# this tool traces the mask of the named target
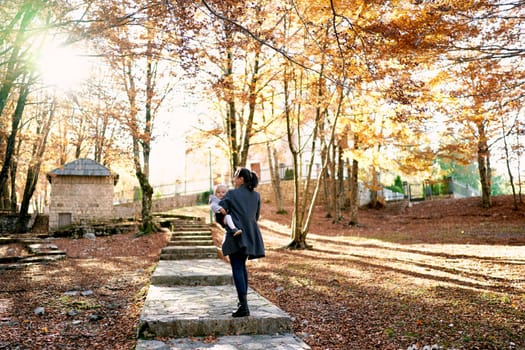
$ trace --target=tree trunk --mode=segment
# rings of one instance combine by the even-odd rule
[[[478,127],[479,136],[478,147],[478,165],[480,177],[481,186],[482,194],[482,206],[485,208],[489,208],[492,206],[491,197],[491,178],[490,157],[490,153],[486,138],[485,129],[483,124],[479,122]]]
[[[245,166],[240,161],[239,146],[237,138],[237,131],[236,110],[233,81],[233,53],[231,52],[232,30],[231,25],[225,22],[224,26],[225,44],[227,48],[226,51],[225,73],[223,78],[224,82],[224,96],[226,104],[226,130],[230,152],[230,163],[232,176],[238,166]]]
[[[312,142],[311,147],[309,164],[306,175],[303,178],[300,161],[300,152],[293,145],[291,124],[289,121],[289,113],[287,116],[287,131],[289,146],[294,158],[294,205],[292,242],[287,247],[291,249],[308,249],[312,247],[306,243],[306,238],[309,228],[312,211],[315,204],[319,188],[319,178],[312,195],[310,190],[312,181],[311,181],[313,165],[315,157],[316,145],[319,129],[322,124],[322,112],[319,106],[316,110],[316,117],[313,131],[311,136]],[[297,120],[298,127],[297,136],[297,145],[301,144],[300,134],[299,132],[300,126],[301,104],[298,105]],[[301,192],[300,184],[302,178],[304,182],[302,191]],[[299,86],[302,86],[302,73],[301,75]],[[302,90],[296,92],[301,95]]]
[[[30,202],[38,182],[42,161],[43,155],[46,149],[47,141],[55,114],[56,103],[54,100],[47,113],[42,112],[42,118],[40,122],[41,123],[37,130],[38,139],[34,145],[31,158],[30,166],[28,167],[25,185],[18,218],[16,225],[16,232],[26,232],[27,228],[27,224],[26,220],[29,208]]]
[[[518,187],[519,199],[519,203],[523,203],[522,189],[521,172],[521,156],[523,153],[523,147],[520,142],[520,137],[519,133],[516,133],[516,138],[517,158],[517,170],[516,168]]]
[[[331,176],[330,179],[330,193],[331,211],[328,217],[332,218],[332,222],[336,222],[338,218],[337,191],[337,180],[338,182],[337,175],[337,149],[335,145],[331,145],[330,152],[331,150],[331,157],[332,162],[330,164],[329,168]]]
[[[0,171],[0,198],[9,198],[8,194],[4,193],[3,190],[7,188],[6,185],[9,175],[9,169],[10,171],[12,157],[14,153],[16,145],[16,141],[20,123],[22,118],[26,103],[29,92],[29,84],[27,83],[22,86],[17,102],[15,110],[12,117],[11,131],[7,140],[7,145],[6,149],[5,156],[2,167]]]
[[[141,216],[141,223],[138,235],[144,235],[149,234],[158,230],[157,225],[153,222],[152,207],[153,187],[151,186],[147,177],[140,169],[136,173],[142,193],[142,198],[141,205],[142,203]]]
[[[12,45],[11,54],[5,66],[5,79],[3,79],[0,90],[0,115],[2,115],[10,93],[15,84],[15,82],[24,71],[17,65],[24,64],[20,62],[26,62],[20,57],[23,55],[22,48],[25,40],[27,40],[27,28],[39,10],[39,5],[35,2],[30,2],[25,6],[21,7],[15,17],[20,20],[20,22],[14,41]],[[15,29],[12,29],[14,32],[9,34],[14,34]],[[15,23],[13,20],[13,27]]]
[[[269,145],[267,142],[267,148],[269,164],[270,173],[272,185],[277,209],[277,213],[285,215],[286,211],[283,204],[283,200],[281,191],[279,171],[279,161],[276,149],[273,149],[273,160],[272,157],[272,153]]]
[[[259,63],[260,50],[258,49],[255,56],[254,61],[254,67],[252,72],[252,76],[248,88],[248,104],[249,110],[248,117],[245,123],[244,131],[242,136],[243,140],[242,144],[242,148],[240,151],[240,163],[246,165],[248,158],[249,151],[250,145],[250,139],[253,132],[253,118],[254,120],[257,98],[257,88],[259,72],[259,68],[260,62]]]
[[[3,70],[5,74],[0,85],[0,116],[2,115],[16,81],[26,70],[21,68],[20,65],[24,65],[25,60],[22,57],[24,53],[23,47],[24,43],[27,39],[27,28],[33,20],[39,9],[38,3],[34,3],[29,3],[21,7],[11,23],[11,27],[7,32],[13,34],[14,40],[12,43],[11,54]],[[11,154],[8,155],[9,151],[6,151],[3,167],[0,176],[0,205],[2,208],[9,207],[16,207],[16,202],[8,204],[11,199],[9,195],[9,188],[7,184],[8,171],[3,168],[11,165]],[[16,109],[22,110],[14,113],[13,123],[14,125],[17,113],[21,117],[27,95],[29,90],[27,84],[24,84],[20,92]],[[10,138],[15,137],[18,130],[18,124],[16,128],[12,128],[7,147],[9,149],[9,144],[15,141]],[[5,129],[5,126],[0,119],[0,129]],[[4,50],[8,45],[8,43],[4,43]],[[2,140],[2,135],[0,135],[0,144]],[[20,104],[23,99],[23,105]],[[11,179],[12,182],[17,179]]]
[[[346,192],[345,190],[344,171],[344,165],[343,150],[340,144],[337,146],[338,160],[338,171],[337,188],[338,186],[337,195],[337,201],[336,220],[339,222],[343,220],[343,216],[342,211],[343,211]]]
[[[505,157],[505,161],[510,184],[512,190],[513,198],[513,210],[518,210],[518,203],[515,185],[513,175],[511,170],[509,148],[507,142],[507,134],[505,128],[505,124],[503,118],[501,120],[502,132],[502,136],[504,147]]]
[[[492,206],[491,199],[491,184],[490,165],[490,161],[488,153],[478,153],[478,163],[480,175],[480,179],[482,192],[482,206],[485,208],[489,208]]]
[[[6,194],[4,197],[0,197],[0,209],[7,209],[11,208],[11,205],[9,197],[7,194],[9,193],[9,187],[7,183],[8,182],[6,182],[3,189],[1,190]]]
[[[311,156],[308,171],[305,177],[305,183],[300,198],[299,193],[299,182],[300,176],[299,159],[299,152],[297,148],[302,148],[300,138],[296,144],[300,146],[295,147],[292,138],[292,134],[288,101],[288,83],[286,67],[285,66],[284,83],[285,113],[287,124],[288,143],[294,160],[294,213],[292,223],[292,237],[293,241],[287,246],[290,248],[310,248],[306,243],[306,238],[309,228],[318,193],[321,185],[320,178],[325,175],[327,163],[324,162],[312,195],[310,195],[310,186],[315,153],[317,152],[316,142],[323,125],[328,112],[323,106],[324,92],[325,91],[324,64],[321,64],[318,82],[318,87],[316,113],[314,129],[310,137],[312,141]],[[333,147],[335,131],[339,114],[340,103],[331,128],[329,143],[327,149]],[[302,70],[301,72],[301,78],[298,84],[300,89],[296,88],[297,96],[296,100],[300,102],[302,94]],[[297,117],[298,130],[300,130],[300,109],[301,105],[299,102]],[[300,207],[295,201],[303,200]],[[339,97],[342,98],[342,92]]]
[[[153,188],[149,182],[149,165],[151,146],[151,138],[153,126],[152,102],[154,91],[153,65],[151,55],[147,55],[146,86],[146,93],[145,116],[144,133],[146,137],[139,140],[134,135],[135,163],[136,176],[142,191],[142,199],[141,222],[139,235],[149,234],[158,230],[157,225],[153,222],[152,207]],[[142,147],[142,158],[138,157],[139,143]],[[149,41],[149,47],[153,44]]]
[[[328,170],[324,172],[324,176],[321,179],[324,193],[325,203],[325,209],[327,213],[328,218],[334,217],[332,215],[332,201],[330,200],[331,196],[330,185],[332,174]],[[327,169],[331,168],[331,162],[326,144],[323,143],[321,153],[321,160],[323,164],[327,164]]]
[[[289,101],[289,80],[287,68],[285,66],[283,84],[284,82],[284,112],[286,123],[288,144],[292,157],[294,174],[293,175],[293,205],[294,203],[292,219],[291,236],[292,240],[286,248],[297,249],[302,249],[306,247],[306,243],[303,238],[301,230],[302,216],[302,212],[299,207],[300,200],[299,195],[300,188],[299,187],[299,180],[298,171],[299,165],[298,154],[299,152],[295,146],[295,144],[292,139],[293,131]]]
[[[375,167],[371,167],[371,172],[372,184],[370,190],[371,194],[371,198],[369,206],[374,209],[378,209],[383,207],[383,204],[379,197],[379,193],[378,192],[380,188],[379,174]]]
[[[24,191],[19,213],[16,224],[16,232],[21,233],[27,232],[28,228],[27,226],[28,222],[27,220],[30,202],[37,184],[40,170],[40,164],[36,164],[30,166],[27,171],[26,180]]]
[[[270,175],[272,186],[273,191],[278,214],[285,214],[286,211],[284,207],[281,189],[281,180],[279,170],[279,159],[277,151],[274,147],[273,152],[270,146],[270,142],[266,141],[266,145]],[[271,106],[271,116],[272,120],[275,120],[274,97],[272,93]],[[266,123],[265,114],[263,111],[262,117],[264,125]],[[268,135],[265,137],[268,139]]]
[[[11,193],[10,197],[11,209],[14,212],[18,211],[17,210],[17,205],[18,199],[17,201],[16,180],[16,176],[18,164],[17,158],[16,156],[11,159],[10,176],[9,174],[11,187],[10,191]],[[19,150],[17,150],[17,155],[19,152]]]
[[[303,212],[300,208],[300,188],[299,177],[297,173],[298,163],[298,152],[292,152],[292,156],[293,160],[294,168],[293,185],[294,183],[294,211],[292,221],[292,242],[286,247],[293,249],[303,249],[307,248],[305,237],[301,229],[303,220]]]
[[[350,175],[351,173],[350,190],[350,218],[349,225],[357,227],[358,223],[359,193],[358,178],[358,161],[354,159],[352,161],[352,165]]]

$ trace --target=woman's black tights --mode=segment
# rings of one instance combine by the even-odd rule
[[[247,256],[243,253],[234,253],[229,256],[232,269],[232,273],[234,282],[237,292],[238,296],[246,296],[248,289],[248,274],[246,266]]]

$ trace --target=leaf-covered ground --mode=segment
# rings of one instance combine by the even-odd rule
[[[272,206],[264,205],[261,225],[267,249],[267,258],[249,262],[250,286],[293,316],[295,332],[314,349],[421,349],[425,346],[446,349],[525,349],[525,213],[523,205],[516,211],[511,210],[511,197],[495,197],[493,209],[479,208],[479,198],[456,200],[450,199],[427,201],[408,207],[392,204],[381,210],[360,210],[360,227],[333,222],[322,208],[317,208],[307,242],[313,246],[312,250],[289,251],[281,248],[290,241],[290,215],[276,215]],[[65,260],[16,270],[0,271],[0,349],[133,349],[136,343],[135,331],[151,272],[168,237],[165,232],[138,238],[132,232],[103,238],[71,240],[63,238],[53,242],[69,255]],[[214,230],[215,240],[221,240],[221,231]]]
[[[52,242],[67,253],[67,259],[43,265],[39,264],[16,270],[0,271],[0,349],[18,350],[27,349],[133,349],[136,343],[135,331],[153,266],[158,260],[161,248],[166,245],[168,236],[165,232],[136,238],[134,232],[93,239],[58,239]]]
[[[293,251],[278,249],[290,242],[287,218],[278,219],[281,225],[263,220],[266,243],[270,248],[265,258],[251,264],[251,285],[294,317],[295,331],[314,349],[405,349],[411,348],[474,349],[525,349],[525,214],[523,204],[518,211],[512,211],[511,197],[496,197],[492,209],[481,209],[478,198],[456,200],[450,199],[422,202],[409,207],[398,204],[380,211],[365,209],[360,212],[361,227],[350,227],[344,223],[336,225],[319,209],[306,241],[313,246],[313,250]]]

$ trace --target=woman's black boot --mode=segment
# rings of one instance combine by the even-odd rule
[[[239,305],[238,309],[234,312],[232,313],[232,317],[245,317],[250,315],[250,314],[247,301],[247,295],[245,294],[243,295],[239,295]]]

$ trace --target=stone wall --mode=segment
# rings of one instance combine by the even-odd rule
[[[57,176],[52,179],[49,210],[49,227],[50,231],[56,230],[60,225],[69,224],[75,225],[87,222],[95,222],[113,219],[115,217],[113,207],[114,181],[112,177],[95,176]]]
[[[177,195],[169,197],[153,199],[152,207],[152,212],[165,212],[175,208],[195,206],[197,202],[197,194],[191,194],[189,195]],[[115,218],[131,218],[140,219],[142,206],[141,201],[135,201],[135,202],[116,204],[114,207],[114,212]]]
[[[281,188],[281,193],[284,205],[285,206],[289,206],[293,205],[294,190],[293,187],[294,185],[293,180],[281,180],[280,184]],[[267,203],[268,204],[275,205],[275,197],[272,184],[268,182],[259,184],[256,190],[261,194],[261,200],[263,204]],[[322,203],[324,200],[324,192],[320,191],[317,199],[317,203]],[[312,192],[316,183],[317,182],[312,181]],[[303,184],[300,184],[302,189]]]
[[[283,202],[285,206],[289,206],[293,205],[293,198],[294,194],[293,187],[293,180],[282,180],[280,184],[281,186],[281,193],[283,198]],[[257,188],[257,190],[261,195],[262,204],[267,203],[275,205],[275,196],[273,191],[273,187],[271,183],[261,183]],[[370,201],[370,191],[361,183],[359,183],[359,205],[362,206],[368,204]],[[318,195],[317,203],[323,203],[325,200],[324,190],[321,188]],[[312,181],[311,188],[313,192],[316,181]],[[301,188],[304,185],[300,184]]]
[[[176,195],[172,197],[159,198],[153,200],[153,212],[163,212],[168,211],[175,208],[195,206],[197,202],[198,194],[191,194],[189,195]]]

